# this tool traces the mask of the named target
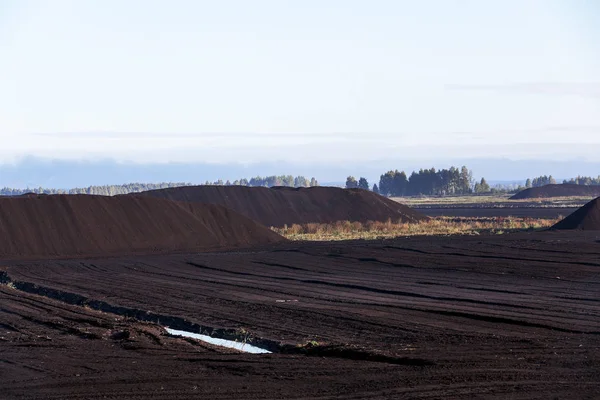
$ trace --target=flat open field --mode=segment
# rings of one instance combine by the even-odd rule
[[[54,261],[3,261],[0,291],[0,379],[3,397],[60,399],[237,398],[253,399],[310,398],[501,398],[522,399],[597,398],[600,388],[600,235],[593,232],[535,232],[496,236],[411,238],[366,242],[309,243],[291,242],[252,251]],[[163,325],[239,338],[271,350],[274,354],[249,355],[165,335]]]
[[[552,219],[563,218],[569,215],[579,208],[563,207],[499,207],[431,207],[423,208],[415,207],[416,210],[426,215],[433,217],[445,216],[450,217],[484,218],[495,217],[513,217],[524,218],[547,219]]]
[[[561,217],[565,217],[575,211],[586,203],[593,199],[592,197],[567,197],[513,200],[509,200],[509,195],[488,195],[472,196],[425,197],[398,197],[393,199],[414,209],[426,215],[434,217],[442,216],[455,217],[509,217],[555,219]]]
[[[486,207],[577,207],[582,205],[595,198],[594,196],[580,196],[539,198],[519,199],[510,200],[510,194],[493,194],[491,195],[476,195],[454,196],[424,196],[394,197],[391,199],[413,207],[428,206],[440,206],[444,207],[459,206]]]

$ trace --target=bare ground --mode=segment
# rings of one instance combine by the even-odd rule
[[[60,399],[107,398],[297,398],[509,398],[513,399],[596,398],[600,390],[600,235],[592,232],[538,232],[503,236],[416,238],[369,242],[315,243],[286,243],[254,251],[53,261],[3,261],[0,291],[0,381],[5,398],[53,398]],[[164,335],[163,325],[201,329],[225,336],[243,335],[246,341],[274,350],[271,355],[248,355]]]
[[[483,217],[513,217],[524,218],[547,219],[555,219],[561,217],[566,217],[578,209],[577,207],[540,207],[536,208],[532,207],[465,207],[433,207],[422,208],[416,207],[415,209],[428,216],[435,217],[443,216],[454,217],[470,217],[474,218]]]

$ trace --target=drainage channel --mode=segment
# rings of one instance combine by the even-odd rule
[[[81,295],[41,286],[32,283],[12,280],[5,271],[0,271],[0,284],[5,284],[16,290],[49,298],[73,305],[88,307],[95,310],[135,319],[140,321],[154,323],[163,327],[171,336],[182,336],[192,338],[220,346],[232,348],[244,352],[256,354],[279,353],[283,350],[281,345],[275,341],[251,336],[234,329],[217,328],[199,325],[184,318],[155,313],[138,309],[113,305],[103,301],[91,299]],[[197,334],[192,332],[202,332]]]
[[[221,346],[233,348],[243,352],[258,354],[278,353],[287,354],[300,354],[308,356],[327,357],[385,363],[399,365],[419,366],[423,367],[436,364],[430,360],[408,357],[389,356],[351,347],[331,345],[326,346],[320,345],[297,346],[290,344],[282,344],[273,340],[254,337],[233,329],[216,328],[199,325],[184,318],[154,313],[149,311],[113,305],[103,301],[90,299],[81,295],[41,286],[33,283],[12,280],[5,271],[0,271],[0,283],[20,291],[49,298],[72,305],[88,307],[95,310],[135,319],[140,321],[154,323],[163,327],[169,335],[187,337]],[[197,334],[192,332],[202,332]]]
[[[234,349],[243,352],[255,354],[271,354],[272,352],[265,349],[242,342],[216,338],[206,335],[198,334],[181,330],[177,330],[165,327],[165,329],[170,335],[196,339],[214,345]]]

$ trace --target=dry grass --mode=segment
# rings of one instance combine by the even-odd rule
[[[415,223],[391,222],[371,222],[363,223],[359,222],[341,221],[330,224],[309,223],[309,224],[286,226],[282,228],[270,228],[290,240],[317,241],[347,240],[354,239],[380,239],[404,236],[427,235],[476,235],[484,233],[491,234],[501,234],[510,232],[534,230],[548,228],[563,218],[551,219],[517,218],[511,217],[486,218],[436,217],[423,222]]]

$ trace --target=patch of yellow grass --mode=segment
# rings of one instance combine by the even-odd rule
[[[558,222],[562,218],[552,219],[518,218],[512,217],[483,218],[437,217],[428,220],[416,223],[393,222],[389,220],[385,222],[371,222],[363,223],[359,222],[341,221],[329,224],[310,223],[300,225],[296,224],[279,228],[270,228],[290,240],[317,241],[324,241],[362,239],[380,239],[404,236],[429,235],[475,235],[483,233],[500,234],[511,232],[533,230],[547,228]]]

